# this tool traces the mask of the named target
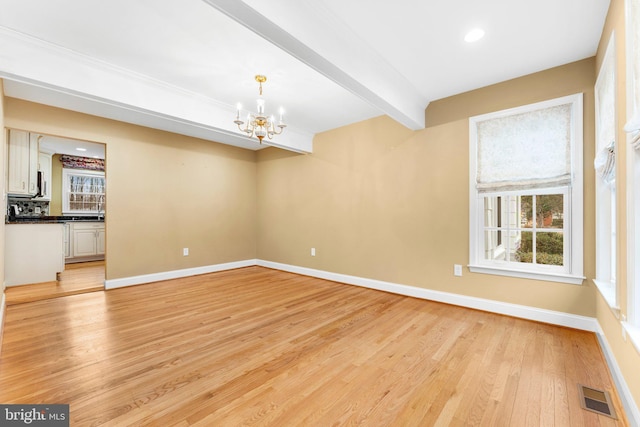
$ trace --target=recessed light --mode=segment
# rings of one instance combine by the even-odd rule
[[[88,150],[85,148],[77,147],[76,150],[79,151],[84,152]]]
[[[470,31],[465,35],[464,40],[469,43],[472,43],[477,41],[484,37],[485,33],[485,31],[479,28],[475,28]]]

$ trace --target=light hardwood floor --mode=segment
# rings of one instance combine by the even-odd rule
[[[60,275],[60,280],[49,282],[27,285],[15,286],[7,288],[5,292],[6,301],[7,305],[18,304],[84,293],[99,291],[104,290],[105,270],[105,265],[104,261],[93,261],[80,263],[66,264],[65,269]]]
[[[247,268],[102,292],[88,293],[8,306],[0,365],[0,403],[70,403],[72,426],[190,426],[336,426],[349,425],[382,426],[446,426],[465,425],[512,426],[625,426],[626,420],[615,420],[580,409],[577,383],[611,391],[618,415],[622,410],[594,334],[446,305],[257,267]]]

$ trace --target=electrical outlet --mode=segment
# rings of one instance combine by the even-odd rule
[[[189,248],[183,248],[183,256],[188,256],[189,254]]]
[[[312,255],[310,256],[316,256],[316,250],[315,248],[311,248],[310,254]]]
[[[462,266],[457,264],[454,264],[454,276],[462,276]]]

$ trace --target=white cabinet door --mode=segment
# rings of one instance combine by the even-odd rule
[[[74,226],[73,237],[73,256],[76,257],[89,256],[96,255],[97,251],[96,244],[96,231],[92,229],[83,229],[77,230]]]
[[[38,135],[24,131],[9,129],[7,185],[7,193],[19,195],[35,195],[37,191],[38,146]]]
[[[7,192],[10,194],[17,194],[24,195],[28,194],[29,188],[29,163],[30,147],[29,132],[14,130],[9,130],[8,157],[8,171]]]
[[[104,255],[105,253],[105,232],[104,228],[97,230],[97,237],[96,244],[97,248],[96,248],[98,256],[99,255]]]
[[[71,229],[71,224],[69,223],[65,223],[64,226],[64,248],[65,258],[69,258],[72,257],[72,249],[71,251],[72,246]]]
[[[50,154],[40,152],[38,157],[39,159],[38,170],[42,173],[43,177],[41,192],[41,197],[37,200],[43,200],[47,201],[51,200],[51,190],[52,168],[52,155]]]
[[[73,237],[72,242],[72,253],[74,258],[100,255],[104,255],[105,251],[105,230],[104,223],[100,222],[74,222],[72,225],[72,229],[71,233]]]
[[[38,166],[39,156],[39,139],[40,135],[29,133],[29,178],[28,195],[36,195],[38,190],[37,177]]]

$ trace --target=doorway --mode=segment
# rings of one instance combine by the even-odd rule
[[[105,166],[106,148],[105,144],[50,135],[28,132],[28,134],[37,139],[38,171],[39,184],[42,188],[37,197],[27,198],[22,197],[13,199],[8,195],[11,206],[18,210],[18,215],[9,216],[8,224],[20,224],[22,220],[35,224],[39,222],[64,222],[64,245],[61,249],[64,253],[64,270],[58,274],[57,281],[18,284],[6,288],[7,303],[25,302],[99,290],[104,290],[105,270],[105,223],[106,189]],[[5,253],[9,253],[12,249],[9,242],[5,241]],[[12,167],[10,158],[8,168]],[[30,261],[24,259],[25,265]]]

